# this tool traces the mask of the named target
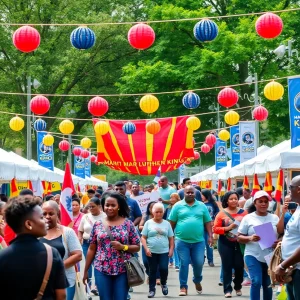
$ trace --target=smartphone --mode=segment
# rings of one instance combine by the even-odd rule
[[[296,202],[289,202],[288,206],[288,210],[293,210],[298,208],[296,207],[298,207]]]

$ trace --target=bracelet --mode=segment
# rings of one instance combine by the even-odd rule
[[[127,251],[129,247],[127,246],[129,245],[124,245],[123,250],[123,251]]]
[[[286,270],[287,269],[283,267],[282,264],[279,264],[280,269],[282,270]]]

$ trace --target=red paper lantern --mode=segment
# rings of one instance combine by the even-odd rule
[[[26,53],[31,52],[35,50],[39,47],[40,43],[40,35],[38,31],[34,28],[26,25],[19,28],[14,32],[13,37],[13,43],[16,48],[21,51]]]
[[[95,97],[91,99],[88,104],[88,109],[91,114],[98,117],[102,116],[107,112],[109,107],[108,103],[104,98],[100,97]]]
[[[95,163],[97,159],[98,158],[94,155],[91,155],[90,159],[92,163]]]
[[[75,156],[80,156],[82,151],[82,149],[78,147],[75,147],[72,152]]]
[[[194,151],[194,159],[196,160],[200,158],[200,153],[196,151]]]
[[[59,145],[59,149],[62,151],[68,151],[70,147],[70,143],[68,141],[64,140],[60,142]]]
[[[206,142],[206,144],[211,148],[209,149],[213,149],[214,145],[215,144],[211,144]]]
[[[228,108],[234,106],[238,101],[238,97],[239,99],[238,93],[233,89],[229,87],[226,87],[219,92],[218,97],[218,101],[221,106]]]
[[[90,152],[88,150],[85,150],[81,151],[81,152],[80,156],[85,159],[89,157],[90,156]]]
[[[50,108],[50,104],[49,100],[45,97],[41,95],[36,95],[38,96],[33,97],[30,102],[30,109],[34,114],[38,115],[42,115],[48,112]]]
[[[210,151],[210,149],[209,144],[208,146],[205,142],[201,147],[201,152],[202,152],[206,154]]]
[[[256,31],[260,36],[266,39],[270,39],[275,38],[281,34],[283,28],[283,24],[282,20],[278,15],[271,13],[266,13],[258,18],[255,25]]]
[[[154,43],[155,39],[155,33],[154,31],[149,25],[140,23],[142,24],[137,24],[130,28],[128,32],[128,40],[130,44],[132,47],[140,50],[144,50],[148,48]]]
[[[268,110],[264,107],[260,105],[261,106],[257,106],[253,111],[253,118],[258,121],[265,121],[268,117]]]
[[[215,136],[216,135],[210,134],[208,134],[205,139],[206,145],[207,143],[210,147],[211,148],[214,146],[217,140]]]

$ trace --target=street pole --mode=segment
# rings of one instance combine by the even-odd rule
[[[219,133],[220,125],[220,113],[219,108],[220,110],[219,104],[218,102],[217,107],[217,123],[218,131]]]
[[[27,79],[27,159],[30,160],[32,159],[32,146],[31,129],[31,113],[30,109],[31,91],[31,76],[28,76]]]
[[[68,159],[71,172],[72,173],[73,173],[72,164],[72,145],[71,147],[72,143],[72,137],[69,133],[68,138],[68,142],[69,140],[70,147],[68,151]]]
[[[258,87],[258,76],[256,72],[254,75],[255,94],[255,106],[256,108],[259,104]],[[257,145],[257,149],[259,146],[259,123],[258,121],[254,121],[257,123],[255,123],[256,133]]]

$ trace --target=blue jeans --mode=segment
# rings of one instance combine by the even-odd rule
[[[174,263],[176,268],[177,266],[178,268],[180,267],[180,263],[177,251],[176,250],[175,248],[174,250],[173,255],[169,260],[170,263]]]
[[[299,269],[295,269],[292,275],[292,279],[293,279],[291,282],[286,284],[286,289],[288,296],[288,300],[299,300],[300,298],[300,283],[299,285],[300,279],[300,271]]]
[[[66,290],[67,295],[66,300],[72,300],[74,299],[75,291],[75,285],[71,287],[68,287]]]
[[[168,274],[168,264],[169,260],[168,253],[158,254],[154,253],[153,252],[151,257],[147,257],[149,266],[149,291],[155,291],[157,270],[159,268],[160,275],[161,285],[166,285]]]
[[[83,241],[82,247],[84,256],[86,259],[88,248],[89,248],[89,244],[87,240],[83,240]],[[91,288],[92,280],[92,276],[93,272],[92,271],[93,269],[92,264],[88,270],[88,283],[90,288]]]
[[[118,275],[108,275],[100,272],[96,269],[94,269],[95,279],[96,284],[99,294],[100,299],[103,300],[127,300],[128,291],[129,289],[127,281],[127,273],[122,273]]]
[[[205,243],[204,241],[196,243],[187,243],[180,240],[175,241],[177,251],[180,261],[181,265],[180,267],[179,274],[180,288],[188,288],[187,281],[188,283],[188,278],[189,264],[192,263],[193,271],[193,276],[194,274],[193,281],[195,283],[200,283],[202,280],[202,272],[204,261],[204,257]]]
[[[250,299],[253,300],[260,300],[260,292],[261,286],[263,289],[263,299],[266,300],[272,300],[272,296],[273,292],[271,287],[269,287],[271,282],[268,273],[268,265],[265,263],[258,261],[254,256],[248,255],[246,256],[245,257],[245,262],[248,268],[250,276],[250,278],[252,282],[250,290]]]
[[[210,247],[208,244],[208,234],[206,230],[205,230],[204,234],[205,242],[206,254],[208,261],[208,263],[213,263],[213,247]]]

